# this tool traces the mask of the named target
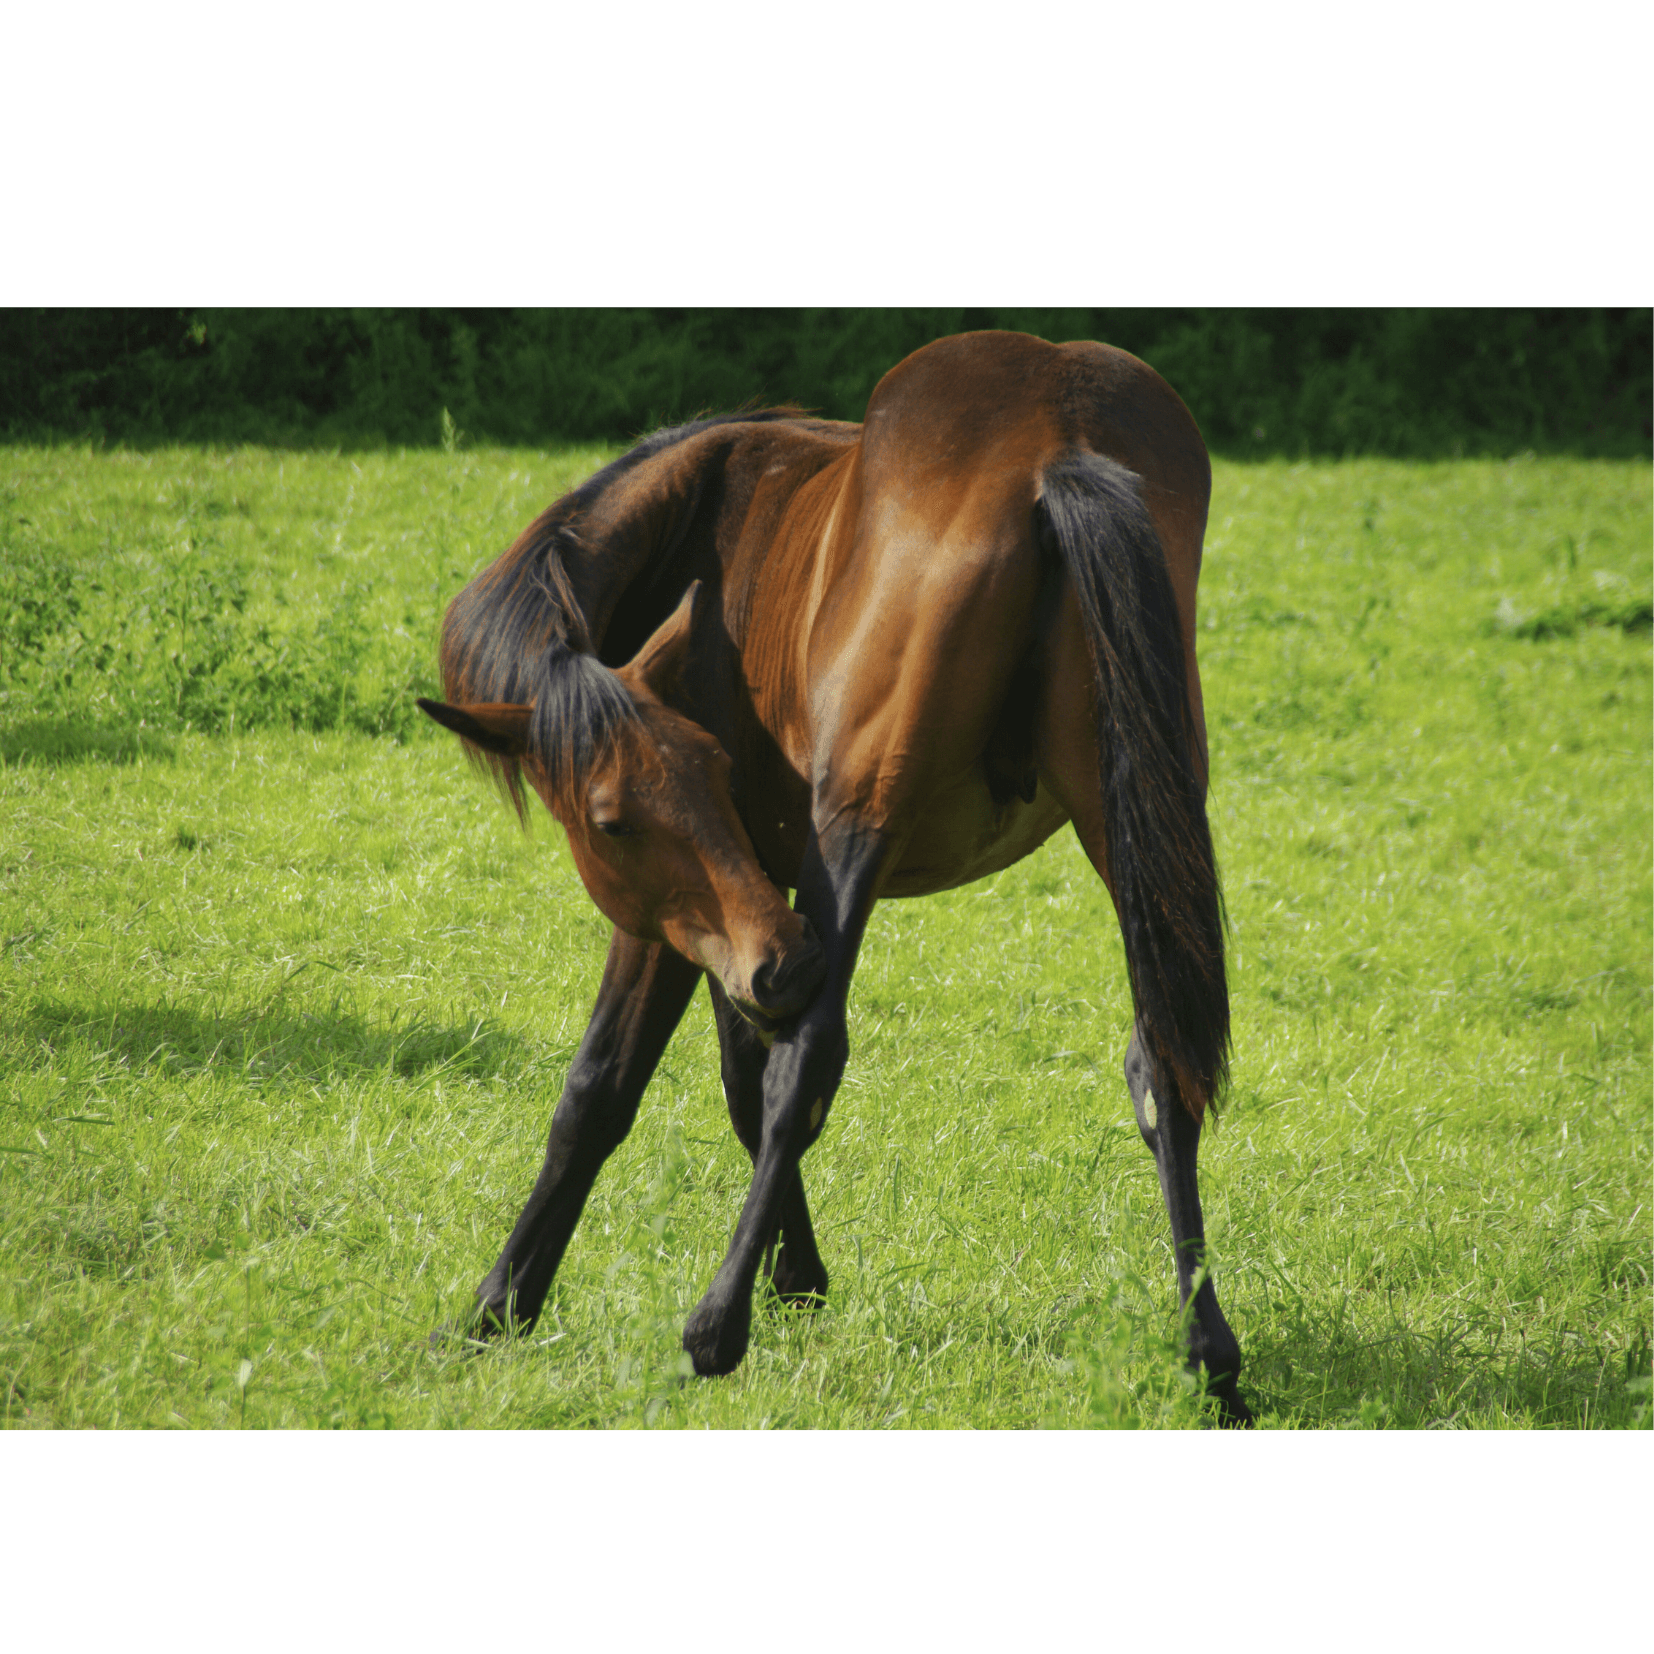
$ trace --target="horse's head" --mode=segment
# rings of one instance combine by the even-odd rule
[[[762,868],[731,797],[729,756],[711,734],[670,704],[685,666],[700,600],[699,582],[629,663],[613,674],[631,702],[629,714],[610,724],[590,760],[553,781],[553,768],[535,748],[536,731],[544,726],[530,706],[420,704],[428,714],[482,750],[516,760],[565,829],[577,870],[595,904],[620,930],[646,941],[662,941],[718,978],[741,1014],[765,1035],[809,1003],[825,973],[823,953],[809,921],[794,912]],[[585,656],[582,671],[605,671]]]

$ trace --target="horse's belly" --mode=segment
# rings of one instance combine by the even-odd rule
[[[1032,852],[1066,822],[1068,816],[1042,785],[1031,803],[1013,798],[1008,805],[996,806],[983,782],[973,779],[935,800],[921,816],[895,869],[887,877],[881,893],[885,897],[919,896],[955,888],[1004,869]]]

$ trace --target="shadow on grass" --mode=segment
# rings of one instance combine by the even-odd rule
[[[1242,1390],[1259,1414],[1272,1414],[1307,1428],[1446,1428],[1483,1426],[1501,1415],[1514,1424],[1548,1428],[1628,1428],[1639,1424],[1638,1352],[1614,1349],[1590,1330],[1558,1329],[1548,1342],[1504,1343],[1498,1320],[1454,1319],[1426,1332],[1395,1324],[1382,1331],[1360,1329],[1337,1317],[1297,1316],[1243,1335]]]
[[[176,756],[176,742],[150,728],[107,728],[69,721],[34,717],[0,728],[0,759],[9,765],[27,761],[50,764],[90,761],[125,764],[140,758],[171,760]]]
[[[439,1025],[416,1014],[371,1020],[336,1012],[319,1014],[277,1004],[222,1016],[162,1005],[102,1006],[89,1015],[86,1007],[38,1002],[11,1019],[7,1032],[22,1046],[21,1065],[35,1068],[74,1052],[138,1070],[158,1068],[173,1074],[224,1073],[252,1080],[311,1079],[384,1072],[411,1079],[441,1070],[478,1078],[509,1074],[528,1066],[532,1053],[517,1035],[476,1024]]]

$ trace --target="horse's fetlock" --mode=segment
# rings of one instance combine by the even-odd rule
[[[1191,1364],[1203,1366],[1212,1382],[1232,1381],[1239,1373],[1241,1366],[1241,1354],[1238,1342],[1226,1324],[1220,1329],[1205,1329],[1197,1324],[1191,1331],[1189,1343]]]

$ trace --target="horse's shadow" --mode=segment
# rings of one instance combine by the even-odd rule
[[[217,1012],[170,1004],[121,1003],[88,1013],[84,1006],[39,1002],[11,1021],[11,1031],[20,1038],[24,1066],[40,1066],[77,1055],[105,1064],[112,1062],[131,1071],[234,1074],[259,1083],[283,1080],[311,1082],[374,1073],[414,1078],[442,1071],[475,1078],[515,1073],[528,1066],[533,1056],[522,1038],[479,1020],[467,1025],[398,1009],[387,1016],[367,1017],[338,1011],[314,1012],[277,1002],[236,1012]]]

